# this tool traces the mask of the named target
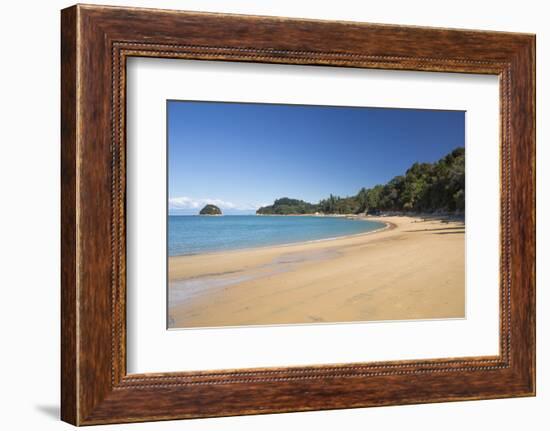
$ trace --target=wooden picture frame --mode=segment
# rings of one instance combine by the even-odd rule
[[[76,425],[82,425],[406,404],[526,396],[535,395],[535,35],[414,27],[110,7],[77,5],[62,11],[61,41],[62,201],[62,232],[61,419]],[[470,357],[298,367],[128,375],[126,371],[125,272],[125,64],[130,56],[310,65],[326,65],[342,67],[491,74],[500,76],[501,188],[500,355],[492,357]]]

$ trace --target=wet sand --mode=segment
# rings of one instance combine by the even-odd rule
[[[463,222],[435,219],[397,216],[368,219],[387,223],[384,230],[335,239],[279,246],[169,258],[169,328],[178,328],[335,322],[452,318],[460,318],[465,316],[465,231]]]

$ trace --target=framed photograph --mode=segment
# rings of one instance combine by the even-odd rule
[[[82,425],[528,396],[535,395],[535,35],[96,6],[79,4],[62,11],[61,45],[62,51],[62,347],[62,420]]]

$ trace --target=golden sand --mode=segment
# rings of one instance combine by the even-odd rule
[[[174,328],[365,321],[447,318],[459,318],[465,316],[465,228],[462,222],[399,216],[368,219],[385,222],[388,226],[385,230],[336,239],[261,248],[169,258],[169,327]]]

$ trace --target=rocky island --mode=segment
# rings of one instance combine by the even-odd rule
[[[199,214],[202,215],[222,215],[222,212],[220,208],[216,206],[211,204],[207,204],[206,206],[202,208]]]

